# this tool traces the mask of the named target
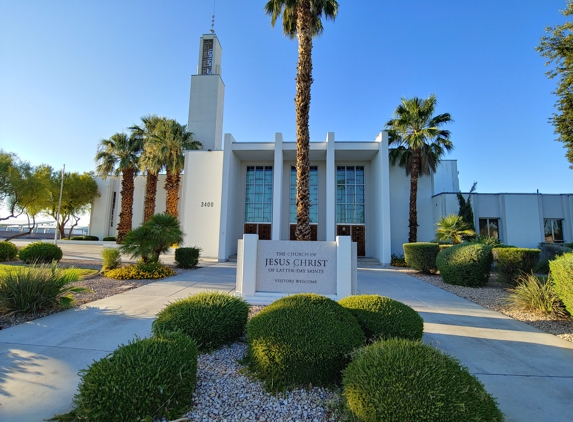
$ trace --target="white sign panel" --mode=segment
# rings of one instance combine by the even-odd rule
[[[294,241],[259,241],[257,251],[257,269],[256,292],[304,293],[303,292],[333,295],[337,293],[337,247],[336,242]]]

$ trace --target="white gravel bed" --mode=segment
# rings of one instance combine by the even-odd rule
[[[292,389],[283,394],[274,395],[265,391],[263,383],[247,375],[243,366],[237,362],[243,357],[247,349],[246,343],[237,342],[228,347],[224,347],[209,354],[201,354],[198,359],[198,378],[192,401],[193,408],[186,416],[187,421],[258,421],[287,422],[306,421],[319,422],[336,420],[336,415],[328,409],[329,405],[340,403],[340,394],[324,388]]]
[[[444,283],[439,275],[431,275],[423,274],[411,269],[400,269],[399,271],[405,272],[414,277],[428,283],[489,309],[502,313],[510,317],[528,324],[540,330],[557,336],[568,341],[573,342],[573,319],[530,312],[522,310],[512,309],[504,302],[510,294],[507,290],[510,286],[504,283],[498,282],[495,273],[491,275],[488,283],[485,287],[476,288],[452,285]]]

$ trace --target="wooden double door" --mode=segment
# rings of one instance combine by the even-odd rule
[[[246,223],[244,225],[244,234],[258,234],[260,240],[271,240],[271,224]]]
[[[357,256],[365,256],[365,225],[337,225],[337,236],[351,236],[353,242],[357,242]]]

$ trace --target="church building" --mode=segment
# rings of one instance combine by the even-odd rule
[[[185,236],[184,245],[202,247],[202,257],[226,261],[237,253],[237,241],[246,233],[257,233],[260,239],[293,240],[296,220],[296,142],[278,133],[266,142],[244,142],[222,132],[225,85],[222,78],[222,48],[216,35],[212,33],[201,36],[197,73],[191,77],[188,129],[203,146],[203,150],[186,152],[179,206],[179,217]],[[409,198],[410,180],[403,168],[389,165],[387,133],[383,131],[369,142],[337,142],[333,132],[326,133],[323,142],[310,142],[310,215],[313,240],[334,241],[337,235],[349,235],[357,245],[358,257],[370,257],[384,264],[390,263],[391,254],[403,255],[402,244],[408,241]],[[572,241],[573,196],[569,194],[553,195],[529,194],[472,194],[476,228],[480,233],[497,237],[507,244],[535,248],[540,241]],[[435,236],[435,223],[441,216],[459,212],[456,194],[459,190],[457,160],[443,160],[435,174],[419,178],[418,190],[418,241],[432,241]],[[95,200],[91,211],[90,234],[101,237],[115,235],[120,208],[120,179],[98,180],[101,196]],[[136,179],[133,224],[135,228],[143,221],[144,175]],[[159,177],[156,213],[165,211],[164,175]]]

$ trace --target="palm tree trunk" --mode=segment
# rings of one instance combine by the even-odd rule
[[[119,216],[119,220],[117,228],[118,232],[116,243],[120,244],[125,236],[132,228],[133,203],[134,189],[134,176],[135,172],[133,168],[123,170],[122,174],[121,191],[120,193],[121,197],[121,211]]]
[[[417,191],[421,160],[421,151],[418,149],[413,152],[412,160],[412,164],[410,176],[411,180],[410,194],[409,215],[409,242],[412,243],[417,242],[417,229],[418,225],[417,220]]]
[[[146,222],[155,214],[155,207],[158,177],[157,173],[148,172],[146,180],[146,189],[144,203],[144,217],[143,221]]]
[[[310,205],[309,186],[310,165],[309,156],[309,114],[311,97],[312,71],[312,21],[310,5],[310,0],[297,2],[297,26],[298,48],[298,61],[296,81],[296,93],[295,100],[297,156],[296,166],[297,172],[297,194],[296,198],[297,208],[297,224],[295,234],[297,240],[311,240],[309,212]]]
[[[166,213],[178,218],[178,205],[179,197],[178,197],[180,181],[180,174],[171,172],[168,168],[167,172],[165,184],[164,186],[166,191]]]

